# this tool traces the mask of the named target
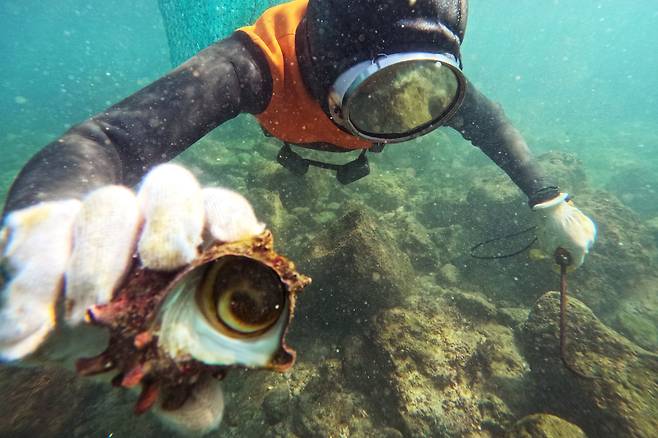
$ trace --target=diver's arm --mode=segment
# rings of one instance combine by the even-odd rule
[[[5,208],[5,213],[43,201],[80,197],[94,189],[107,184],[133,185],[151,168],[176,156],[215,127],[243,112],[258,113],[264,110],[271,96],[272,85],[267,62],[258,48],[244,35],[238,32],[204,50],[170,73],[103,112],[72,128],[57,140],[47,145],[30,160],[22,170],[11,188]]]
[[[466,88],[466,94],[462,105],[457,113],[449,122],[449,126],[460,132],[463,137],[479,148],[503,170],[507,173],[514,183],[528,196],[531,206],[555,197],[560,193],[555,183],[548,181],[535,159],[533,158],[527,145],[521,134],[506,117],[501,107],[490,100],[480,92],[469,82]]]

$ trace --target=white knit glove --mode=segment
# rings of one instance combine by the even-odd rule
[[[264,225],[258,222],[248,201],[237,193],[221,188],[201,188],[193,175],[181,166],[165,164],[152,169],[146,176],[137,194],[123,186],[107,186],[93,191],[81,201],[75,199],[40,203],[8,214],[0,235],[2,265],[7,280],[0,292],[0,361],[21,359],[33,352],[53,333],[56,338],[62,330],[54,330],[60,326],[73,327],[82,326],[88,307],[109,302],[131,264],[136,251],[145,267],[160,270],[172,270],[190,263],[197,255],[199,246],[206,234],[219,241],[233,241],[253,236],[263,231]],[[78,338],[61,343],[75,350]]]
[[[558,248],[562,248],[568,251],[571,256],[571,262],[570,269],[575,269],[581,266],[596,238],[597,231],[594,222],[577,208],[568,199],[568,194],[562,193],[555,198],[536,205],[532,209],[541,215],[542,221],[539,227],[538,239],[541,246],[548,254],[553,255]]]

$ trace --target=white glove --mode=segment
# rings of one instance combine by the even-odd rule
[[[556,197],[548,201],[535,205],[532,209],[541,215],[543,222],[539,227],[538,239],[541,246],[548,254],[553,255],[558,248],[562,248],[568,251],[571,256],[570,269],[575,269],[581,266],[596,238],[597,231],[594,222],[568,201],[568,194],[562,193]]]
[[[107,186],[91,192],[85,199],[45,202],[8,214],[1,235],[2,263],[8,281],[0,292],[0,360],[15,360],[23,358],[36,350],[53,333],[66,332],[66,328],[82,326],[88,307],[109,302],[131,264],[136,250],[143,265],[151,269],[172,270],[187,264],[196,257],[204,236],[227,242],[247,238],[262,232],[265,226],[258,222],[248,201],[237,193],[221,188],[201,188],[193,175],[181,166],[165,164],[155,168],[146,175],[137,194],[123,186]],[[66,343],[75,351],[77,338]]]

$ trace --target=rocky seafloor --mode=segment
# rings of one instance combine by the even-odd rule
[[[348,186],[340,186],[329,172],[313,169],[303,178],[293,176],[274,161],[278,145],[274,140],[251,135],[251,124],[206,139],[181,158],[206,184],[226,185],[247,195],[260,217],[273,230],[278,250],[294,259],[300,271],[313,277],[313,284],[304,291],[287,341],[298,351],[298,362],[288,374],[243,370],[232,371],[225,380],[226,410],[221,428],[209,436],[230,437],[652,437],[658,429],[658,241],[658,207],[630,208],[639,201],[593,185],[575,153],[553,152],[539,157],[548,172],[557,176],[563,189],[575,194],[575,203],[597,221],[600,236],[584,267],[569,275],[568,356],[574,367],[595,378],[583,379],[565,369],[558,355],[558,274],[550,258],[538,259],[526,251],[514,257],[487,261],[471,257],[470,249],[479,242],[527,228],[535,221],[520,191],[478,151],[448,132],[440,132],[409,145],[390,146],[380,155],[371,154],[371,176]],[[0,436],[171,436],[151,415],[134,417],[130,410],[136,396],[57,370],[16,369],[0,367]],[[480,248],[489,253],[515,251],[532,239],[531,233]],[[246,140],[240,129],[250,133]]]

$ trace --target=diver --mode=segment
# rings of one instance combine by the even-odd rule
[[[208,47],[171,72],[141,90],[74,127],[38,152],[24,167],[12,185],[5,207],[3,264],[6,279],[0,307],[0,359],[9,360],[25,359],[58,332],[59,320],[74,328],[84,320],[86,307],[109,301],[136,248],[146,266],[156,269],[176,269],[196,257],[205,225],[222,224],[213,207],[236,199],[237,208],[250,208],[232,194],[228,199],[204,199],[204,192],[189,172],[168,162],[216,127],[242,113],[254,114],[264,131],[285,143],[277,159],[295,173],[304,173],[309,165],[332,168],[344,184],[368,174],[366,154],[425,134],[443,126],[453,128],[482,151],[527,195],[530,208],[541,218],[540,240],[549,254],[561,247],[571,252],[573,269],[581,265],[595,239],[596,227],[540,169],[519,131],[510,124],[500,107],[481,94],[463,74],[460,50],[467,24],[467,0],[296,0],[267,9],[253,25],[238,29],[232,35]],[[306,160],[291,148],[312,148],[332,152],[359,151],[359,158],[342,166]],[[134,186],[146,175],[161,190],[147,199],[121,186]],[[75,256],[78,248],[96,248],[97,255]],[[94,233],[78,223],[90,220]],[[259,228],[254,218],[250,226]]]

